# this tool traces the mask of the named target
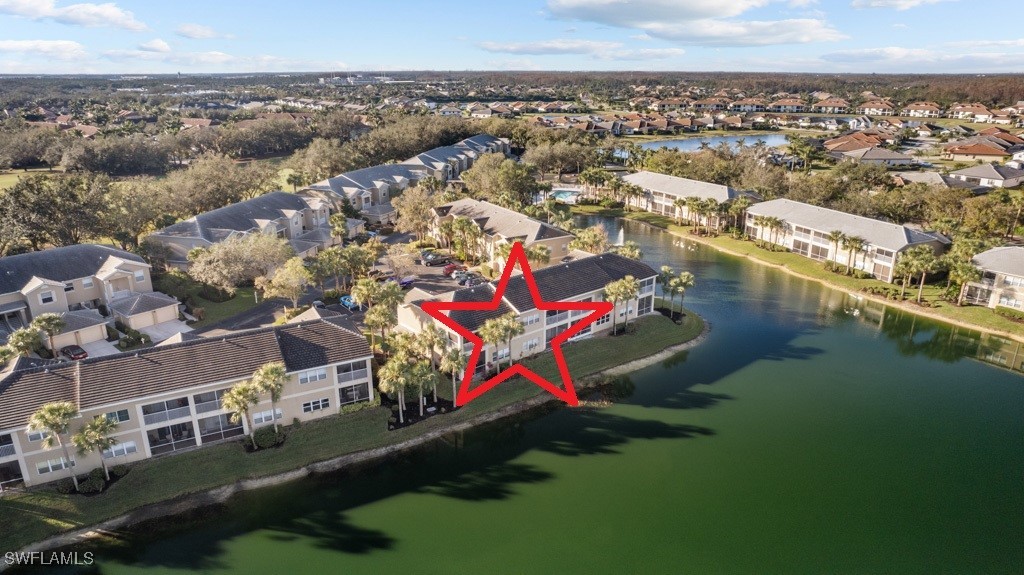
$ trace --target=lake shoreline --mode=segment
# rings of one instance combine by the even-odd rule
[[[462,432],[486,424],[495,422],[555,403],[560,403],[559,399],[546,392],[477,416],[469,420],[442,427],[396,444],[349,453],[323,461],[312,463],[293,470],[256,478],[242,480],[216,488],[184,495],[138,508],[118,516],[89,526],[58,534],[20,548],[19,553],[45,552],[112,535],[115,531],[157,519],[175,516],[223,503],[238,493],[284,484],[317,474],[333,473],[361,465],[385,460],[395,455],[417,449],[448,434]],[[688,340],[662,349],[647,356],[585,376],[576,383],[579,390],[594,389],[604,377],[623,375],[655,364],[674,355],[695,347],[705,341],[711,328],[710,322],[702,319],[703,327],[699,334]],[[0,561],[0,573],[10,567]]]
[[[1024,334],[1001,330],[954,318],[930,311],[914,304],[909,300],[902,302],[895,301],[867,292],[853,291],[849,288],[830,281],[826,278],[818,277],[796,271],[783,264],[766,261],[753,255],[735,251],[719,245],[702,236],[694,234],[684,234],[641,220],[630,218],[626,215],[603,214],[599,212],[576,212],[582,215],[603,215],[628,219],[668,233],[676,237],[696,242],[714,249],[718,252],[745,259],[758,264],[780,270],[799,278],[816,282],[829,288],[845,292],[857,297],[902,310],[915,315],[948,324],[1024,343]]]

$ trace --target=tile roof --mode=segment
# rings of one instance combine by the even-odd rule
[[[1007,246],[990,249],[975,256],[972,261],[979,267],[991,271],[1015,276],[1024,277],[1024,247],[1018,246]]]
[[[327,319],[307,322],[237,332],[217,337],[202,338],[103,357],[91,358],[76,362],[11,372],[0,380],[0,429],[17,428],[25,425],[31,413],[43,403],[64,400],[77,402],[80,410],[217,382],[227,382],[246,378],[267,361],[283,361],[290,372],[371,356],[366,338]]]
[[[20,291],[33,277],[40,277],[62,283],[70,280],[94,276],[104,265],[111,256],[148,266],[140,256],[109,246],[90,244],[79,244],[0,258],[0,294]]]
[[[777,217],[792,225],[801,225],[826,233],[833,230],[839,230],[850,236],[859,236],[865,238],[871,245],[894,251],[901,251],[912,245],[941,240],[935,236],[900,225],[873,219],[786,199],[776,199],[752,205],[747,211],[749,215]]]

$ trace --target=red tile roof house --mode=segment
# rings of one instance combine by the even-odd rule
[[[921,101],[910,104],[903,108],[902,113],[903,116],[912,117],[935,118],[943,117],[943,109],[937,104],[933,102],[929,102]]]
[[[769,111],[780,113],[801,113],[806,111],[807,107],[802,100],[794,98],[785,98],[771,103],[768,108]]]
[[[811,111],[816,113],[835,114],[844,114],[849,112],[849,104],[846,100],[839,98],[829,98],[816,103],[811,107]]]
[[[856,108],[857,113],[870,116],[891,116],[895,114],[895,109],[892,104],[883,100],[873,100],[862,104]]]

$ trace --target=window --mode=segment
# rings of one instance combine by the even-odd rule
[[[643,315],[651,312],[653,308],[653,296],[648,296],[643,298],[638,301],[638,315]]]
[[[69,292],[74,291],[74,282],[72,281],[68,281],[70,282],[66,282],[64,286],[64,290],[65,292]]]
[[[102,452],[103,459],[109,459],[118,456],[128,455],[137,452],[137,444],[133,441],[130,441],[116,444],[109,449]]]
[[[40,293],[40,300],[41,304],[47,304],[55,302],[54,291],[46,291]]]
[[[340,404],[343,405],[353,403],[360,401],[369,400],[370,396],[370,390],[368,381],[358,384],[341,388],[339,391]]]
[[[48,431],[31,431],[27,433],[27,439],[32,442],[39,441],[44,439],[50,435]]]
[[[599,318],[595,321],[595,325],[602,325],[611,322],[611,313],[609,313]]]
[[[529,326],[534,324],[539,323],[540,319],[539,314],[533,314],[523,318],[522,323],[525,326]]]
[[[83,288],[92,288],[94,284],[93,280],[90,276],[89,278],[85,278],[82,280],[82,284]]]
[[[365,360],[362,361],[353,362],[342,364],[337,366],[338,383],[368,378],[367,365]]]
[[[496,350],[494,357],[494,361],[502,360],[508,358],[510,354],[510,350],[506,346],[506,348]]]
[[[144,405],[142,407],[143,415],[145,424],[150,424],[190,416],[189,401],[187,397],[180,398]]]
[[[53,459],[43,462],[37,463],[37,472],[40,474],[44,474],[65,469],[69,467],[73,467],[75,464],[73,457],[69,463],[62,457],[57,459]]]
[[[312,370],[306,371],[299,373],[299,383],[302,384],[323,380],[327,378],[326,368],[320,368]]]
[[[304,413],[308,413],[320,410],[328,409],[330,407],[329,402],[329,398],[324,398],[302,404],[302,408]]]
[[[283,418],[282,410],[279,408],[275,410],[268,410],[253,414],[253,421],[257,426],[258,424],[269,423],[276,419],[279,420]]]
[[[198,425],[200,437],[204,443],[224,439],[235,436],[242,435],[244,432],[242,421],[232,422],[229,415],[223,414],[205,418],[198,421]]]
[[[1019,300],[1009,296],[1004,295],[999,298],[999,305],[1005,306],[1018,309],[1024,309],[1024,300]]]
[[[222,409],[221,400],[222,396],[229,390],[227,388],[211,391],[193,395],[193,401],[196,413],[204,413],[217,410]]]
[[[1008,275],[1004,277],[1003,282],[1004,284],[1009,286],[1024,287],[1024,277],[1012,276]]]
[[[523,344],[523,349],[525,352],[529,352],[539,347],[539,338],[534,338],[527,341]]]
[[[107,419],[115,423],[125,422],[130,420],[130,415],[128,409],[124,409],[106,413],[105,416]]]
[[[641,281],[639,285],[639,294],[643,295],[654,291],[655,278],[651,277]]]
[[[134,278],[136,282],[141,282],[145,281],[145,272],[142,270],[138,270],[134,272]]]

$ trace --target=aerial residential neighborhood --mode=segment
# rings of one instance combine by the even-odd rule
[[[0,573],[122,573],[1017,573],[1023,570],[1024,385],[1024,48],[1010,8],[992,0],[678,1],[529,0],[517,5],[301,2],[246,10],[225,3],[0,2],[0,181]]]

